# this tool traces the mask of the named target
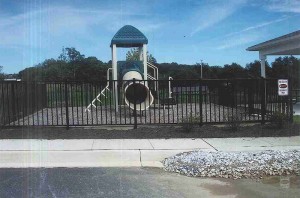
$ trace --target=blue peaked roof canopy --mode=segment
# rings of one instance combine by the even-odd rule
[[[144,44],[148,44],[148,40],[142,32],[141,32],[136,28],[130,25],[125,25],[115,34],[111,41],[111,47],[114,43],[118,47],[139,47],[143,45]]]

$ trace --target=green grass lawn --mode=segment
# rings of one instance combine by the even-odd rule
[[[294,123],[300,124],[300,116],[299,115],[295,115],[294,117],[293,115],[293,119]]]

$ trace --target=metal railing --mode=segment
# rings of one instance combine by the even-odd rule
[[[292,110],[290,97],[280,97],[277,93],[277,83],[276,79],[262,79],[210,80],[206,79],[200,80],[177,80],[173,79],[171,88],[169,88],[170,80],[135,80],[134,83],[141,83],[149,86],[155,99],[153,104],[146,110],[142,110],[139,99],[135,100],[131,106],[136,108],[129,108],[125,103],[123,98],[127,96],[122,89],[122,83],[118,83],[119,96],[118,101],[119,105],[116,107],[113,93],[105,89],[108,81],[85,82],[0,82],[0,126],[10,127],[19,126],[81,126],[104,125],[134,125],[134,126],[146,124],[175,124],[183,122],[189,117],[196,117],[200,124],[212,124],[228,122],[233,117],[237,117],[243,122],[259,122],[263,123],[269,120],[273,113],[277,111],[283,112],[290,116]],[[85,111],[86,108],[95,97],[103,92],[104,96],[99,103],[99,100],[94,101],[95,108],[90,108],[90,111]],[[113,87],[117,81],[109,80],[109,86]],[[159,90],[155,91],[151,88],[159,83]],[[172,93],[169,98],[170,89]],[[136,94],[135,90],[132,91]]]
[[[297,103],[299,103],[300,101],[300,89],[296,89],[292,90],[292,100],[294,104]]]

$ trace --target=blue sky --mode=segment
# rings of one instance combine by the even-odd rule
[[[258,59],[258,53],[245,51],[247,47],[294,31],[299,30],[300,8],[300,0],[150,0],[116,0],[112,1],[104,0],[16,0],[0,0],[0,65],[4,66],[4,72],[9,73],[17,72],[27,67],[32,66],[48,58],[57,58],[61,51],[62,47],[74,47],[86,56],[94,56],[105,62],[111,59],[110,41],[116,32],[123,26],[129,24],[135,26],[145,34],[149,41],[148,48],[149,52],[154,55],[158,62],[174,62],[190,64],[194,64],[202,60],[210,65],[222,65],[236,62],[244,66],[248,63]],[[275,57],[268,57],[268,61],[273,61]]]

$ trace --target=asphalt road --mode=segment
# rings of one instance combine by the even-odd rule
[[[300,192],[299,177],[292,177],[281,186],[281,180],[277,177],[260,182],[249,180],[234,180],[199,178],[192,178],[172,173],[169,173],[157,168],[73,168],[31,169],[0,169],[0,197],[10,198],[35,197],[71,198],[82,197],[88,198],[101,197],[147,197],[151,198],[160,197],[170,197],[174,198],[181,197],[274,197],[298,197]]]

